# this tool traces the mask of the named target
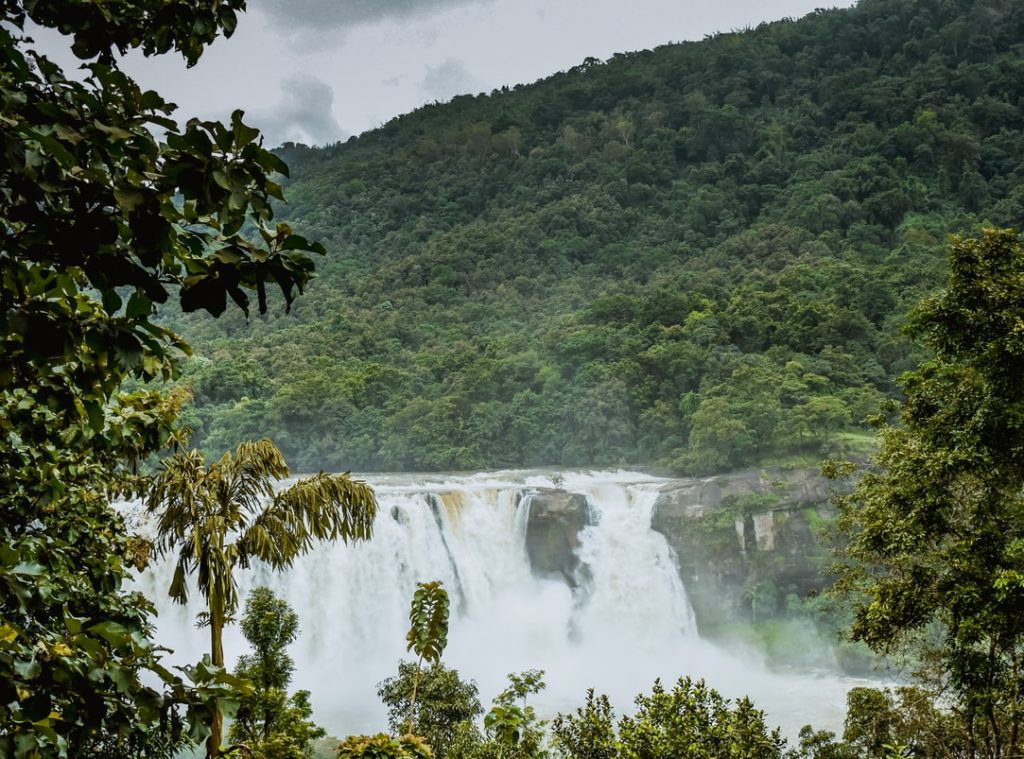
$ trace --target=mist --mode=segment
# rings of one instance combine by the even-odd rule
[[[385,710],[376,695],[377,683],[395,673],[403,654],[409,602],[417,581],[443,580],[452,600],[451,630],[443,661],[477,683],[484,704],[505,687],[506,674],[531,669],[545,669],[548,687],[533,700],[542,716],[571,711],[583,703],[588,687],[608,695],[618,714],[630,713],[634,696],[649,691],[657,677],[668,684],[683,676],[702,678],[729,698],[749,696],[791,740],[804,724],[833,729],[841,728],[847,689],[860,682],[832,668],[827,642],[809,635],[801,644],[819,649],[803,666],[773,672],[758,650],[742,643],[726,646],[703,639],[666,538],[650,528],[651,512],[662,480],[633,472],[565,473],[564,490],[587,496],[592,524],[581,531],[578,555],[588,578],[574,590],[564,580],[539,577],[530,568],[525,541],[532,494],[552,486],[546,474],[506,472],[458,476],[391,476],[371,479],[381,505],[373,539],[360,545],[327,545],[300,559],[291,571],[278,575],[259,568],[241,578],[243,597],[254,585],[267,584],[299,613],[301,633],[291,652],[296,664],[294,687],[310,690],[317,720],[333,734],[374,733],[386,728]],[[174,659],[182,663],[199,658],[207,645],[206,634],[192,625],[201,603],[179,608],[160,601],[159,637],[175,649]],[[145,573],[139,583],[151,598],[165,599],[170,567],[158,566]],[[246,649],[236,625],[225,636],[227,661],[232,664]]]

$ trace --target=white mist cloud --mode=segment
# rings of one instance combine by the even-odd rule
[[[348,136],[339,125],[332,112],[334,93],[332,87],[316,77],[305,73],[296,73],[281,82],[282,99],[270,109],[260,109],[252,113],[252,121],[262,129],[269,145],[276,145],[288,141],[319,145],[333,143],[344,139]]]
[[[484,85],[469,70],[463,61],[449,57],[437,66],[427,68],[427,73],[419,85],[421,90],[430,98],[436,100],[446,100],[456,95],[465,94],[476,94],[484,89]]]

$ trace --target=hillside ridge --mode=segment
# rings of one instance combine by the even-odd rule
[[[805,463],[829,454],[864,450],[871,438],[862,421],[897,393],[896,377],[925,358],[900,330],[911,307],[943,282],[948,235],[1022,223],[1024,209],[1024,6],[1005,0],[863,0],[856,6],[593,62],[527,85],[422,108],[361,136],[328,148],[282,147],[291,170],[283,219],[329,248],[317,280],[288,316],[204,321],[166,314],[197,348],[186,374],[197,396],[189,417],[199,445],[217,453],[248,437],[270,435],[298,469],[425,470],[658,463],[691,475],[766,463]]]

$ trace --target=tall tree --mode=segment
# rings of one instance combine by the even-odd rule
[[[123,591],[130,553],[122,523],[109,507],[111,492],[129,490],[133,463],[168,443],[177,404],[154,393],[119,394],[124,379],[168,379],[187,347],[177,335],[153,321],[157,305],[176,297],[184,310],[221,314],[230,300],[247,310],[251,292],[264,310],[266,285],[278,284],[288,304],[312,276],[311,252],[323,252],[282,225],[272,226],[271,199],[282,195],[271,175],[288,171],[236,111],[229,125],[193,119],[181,127],[170,117],[174,108],[153,91],[144,91],[118,68],[116,55],[134,49],[149,57],[175,51],[191,66],[220,34],[231,35],[245,0],[156,0],[98,4],[81,0],[4,1],[0,8],[0,440],[0,756],[85,756],[100,743],[125,756],[146,745],[174,702],[186,697],[181,679],[160,667],[151,638],[150,607],[140,596]],[[28,22],[61,32],[84,64],[82,76],[72,79],[37,51],[24,31]],[[144,669],[165,682],[163,694],[141,683]],[[204,708],[196,701],[194,727],[200,732]],[[246,223],[256,230],[255,243],[240,233]]]
[[[473,721],[483,713],[476,682],[463,681],[456,670],[450,669],[440,662],[422,671],[412,661],[400,661],[397,675],[388,678],[379,683],[377,693],[387,708],[389,728],[396,734],[403,730],[425,738],[438,759],[444,759],[459,739],[478,734]],[[411,731],[407,725],[414,680],[418,681],[416,707]]]
[[[222,631],[239,605],[235,568],[246,568],[257,559],[277,570],[284,569],[319,540],[362,540],[370,537],[377,506],[372,490],[365,484],[343,475],[316,474],[275,493],[274,484],[290,475],[280,451],[268,440],[242,443],[233,454],[225,453],[219,461],[208,464],[200,452],[191,449],[164,460],[146,498],[147,509],[158,514],[156,548],[158,555],[174,554],[176,565],[168,593],[176,602],[185,603],[188,597],[188,576],[195,574],[197,588],[209,608],[202,622],[210,627],[212,663],[222,668],[224,661]],[[211,758],[220,751],[223,717],[216,709],[206,751]]]
[[[989,230],[977,239],[954,238],[946,291],[924,302],[916,312],[911,328],[935,356],[906,377],[898,424],[881,427],[879,451],[850,496],[841,500],[842,525],[851,535],[840,588],[859,594],[852,636],[883,652],[908,641],[922,640],[936,666],[939,684],[967,724],[970,756],[994,759],[1019,755],[1024,713],[1024,393],[1024,245],[1013,230]]]
[[[289,697],[288,689],[294,664],[286,649],[296,638],[298,631],[298,618],[287,602],[276,597],[268,587],[258,587],[252,591],[247,599],[241,625],[243,635],[252,647],[252,653],[240,657],[234,674],[253,683],[253,694],[242,699],[229,732],[229,740],[234,744],[243,744],[259,759],[304,759],[309,754],[310,742],[327,734],[312,722],[308,691],[299,691]]]

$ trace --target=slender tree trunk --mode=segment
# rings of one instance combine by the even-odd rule
[[[1009,741],[1008,756],[1018,756],[1020,701],[1020,663],[1018,655],[1015,649],[1011,649],[1012,675],[1014,687],[1013,692],[1012,704],[1009,710],[1011,731]]]
[[[421,656],[418,661],[413,683],[413,689],[411,697],[406,727],[406,733],[411,735],[418,687],[418,682],[420,678],[423,657]]]
[[[224,657],[222,637],[224,620],[222,605],[218,599],[211,595],[210,606],[211,656],[211,663],[218,667],[224,667]],[[215,701],[213,705],[213,712],[211,724],[211,734],[207,741],[207,759],[214,759],[219,755],[223,736],[223,716],[221,712],[219,703]]]
[[[995,689],[993,681],[994,676],[990,673],[988,686],[990,695],[986,709],[986,713],[989,724],[989,728],[992,735],[992,755],[994,759],[998,759],[1003,756],[1003,751],[1001,731],[992,700],[992,693]],[[997,654],[994,639],[990,640],[988,659],[989,659],[989,673],[996,672],[996,666]]]
[[[263,713],[262,741],[266,742],[269,738],[271,733],[271,726],[275,715],[271,713],[270,709],[264,708]],[[264,690],[265,693],[269,692],[269,687],[265,687]]]
[[[990,725],[986,724],[984,731],[985,754],[988,759],[994,759],[995,755],[993,746],[992,735]],[[987,720],[987,710],[986,712],[986,722]]]
[[[967,727],[969,754],[970,759],[976,759],[977,755],[977,744],[975,734],[975,718],[973,710],[969,710],[965,715]]]
[[[268,649],[258,653],[262,675],[261,683],[264,694],[268,694],[273,686],[270,675],[272,658]],[[264,702],[263,707],[263,723],[261,739],[264,743],[269,739],[271,732],[271,726],[275,716]],[[287,680],[282,687],[287,697]]]

